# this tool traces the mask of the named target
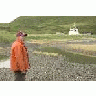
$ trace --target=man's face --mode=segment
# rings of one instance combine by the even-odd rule
[[[24,41],[25,39],[25,37],[20,36],[21,40]]]

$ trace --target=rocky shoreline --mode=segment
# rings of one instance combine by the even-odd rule
[[[64,56],[50,56],[42,54],[36,54],[32,53],[36,48],[41,46],[43,45],[36,44],[26,43],[26,45],[28,48],[29,56],[29,60],[31,68],[29,70],[26,75],[26,77],[25,81],[96,81],[96,64],[86,64],[72,63],[68,62],[66,57]],[[14,73],[9,70],[11,69],[7,68],[0,68],[0,81],[14,81]]]

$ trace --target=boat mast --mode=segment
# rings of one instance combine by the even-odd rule
[[[74,23],[73,27],[74,25],[74,28],[76,28],[76,24]]]

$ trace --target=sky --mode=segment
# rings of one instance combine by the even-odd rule
[[[81,0],[77,2],[76,0],[1,0],[0,3],[0,23],[8,23],[12,21],[18,17],[21,16],[92,16],[96,15],[95,8],[96,10],[95,5],[95,0],[94,1],[92,0]]]
[[[20,16],[7,16],[3,17],[5,16],[0,16],[0,23],[10,23],[10,22],[15,20],[13,19],[15,19]]]

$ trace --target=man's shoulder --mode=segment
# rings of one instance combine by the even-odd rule
[[[21,46],[22,48],[22,44],[19,42],[15,41],[14,43],[13,41],[12,48],[13,48],[17,46]]]

